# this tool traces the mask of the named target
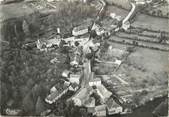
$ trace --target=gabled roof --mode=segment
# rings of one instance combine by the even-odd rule
[[[58,90],[56,90],[56,91],[47,96],[46,100],[48,100],[52,102],[53,102],[53,101],[59,94]]]
[[[70,74],[70,78],[73,78],[80,79],[80,76],[82,75],[78,74]]]
[[[96,106],[95,109],[96,113],[98,111],[105,111],[106,109],[106,105],[104,104],[102,105]]]
[[[77,83],[72,83],[70,86],[73,88],[75,88],[79,86]]]
[[[99,78],[93,78],[95,79],[91,79],[90,82],[94,82],[101,81],[101,79]]]
[[[73,98],[77,98],[81,100],[84,100],[89,96],[90,92],[92,89],[91,87],[86,87],[88,88],[84,88],[79,91]]]
[[[115,100],[111,98],[107,100],[106,104],[108,109],[120,107],[122,107],[114,101]]]
[[[112,94],[111,92],[106,89],[104,85],[101,85],[97,86],[97,88],[101,95],[105,98],[109,98]]]
[[[89,99],[84,102],[85,107],[95,107],[95,98],[91,97],[89,97]]]

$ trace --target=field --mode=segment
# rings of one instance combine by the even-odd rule
[[[163,95],[167,95],[168,77],[168,69],[169,71],[168,62],[168,52],[164,52],[153,50],[135,47],[133,52],[131,52],[127,58],[122,64],[117,71],[113,71],[113,69],[107,69],[110,65],[104,68],[102,66],[104,72],[109,74],[111,78],[115,92],[120,96],[129,100],[135,104],[137,105],[141,105],[156,97],[159,97]],[[120,50],[125,50],[125,49],[130,46],[126,46],[119,44],[113,43],[109,43],[112,47],[122,49]],[[118,77],[114,77],[113,73],[114,74],[118,76]],[[116,78],[120,77],[120,80]]]
[[[129,3],[129,0],[106,0],[107,3],[111,5],[113,4],[121,7],[125,9],[129,10],[131,7]]]

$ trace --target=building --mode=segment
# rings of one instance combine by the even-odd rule
[[[79,84],[80,83],[80,79],[81,75],[79,74],[70,74],[69,80],[72,84],[73,83]]]
[[[98,117],[106,117],[106,105],[102,104],[104,105],[100,105],[95,107],[95,115]]]
[[[72,31],[72,35],[77,36],[83,35],[89,32],[90,29],[89,28],[92,23],[91,21],[87,21],[82,24],[76,27],[74,27]]]
[[[97,86],[101,85],[101,79],[99,78],[94,78],[96,79],[91,79],[93,80],[89,81],[89,86],[93,87],[91,86]]]
[[[108,55],[114,57],[118,59],[123,59],[124,57],[128,52],[124,49],[113,48],[112,46],[109,46],[108,51]]]
[[[61,76],[67,78],[70,76],[70,71],[69,70],[65,70],[63,71]]]
[[[65,85],[63,85],[62,89],[58,90],[55,88],[55,90],[52,86],[53,93],[52,91],[51,94],[48,95],[45,99],[46,102],[50,104],[51,104],[55,102],[59,99],[65,94],[69,91],[69,86]],[[54,90],[53,91],[53,89],[54,89]]]
[[[104,28],[100,27],[101,26],[95,23],[94,24],[92,28],[92,30],[95,30],[96,34],[99,36],[105,33],[105,32]]]
[[[71,66],[74,67],[78,67],[79,63],[79,55],[75,55],[73,58],[73,59],[70,63]]]
[[[44,51],[46,47],[46,43],[40,40],[37,40],[36,42],[36,46],[40,51]]]
[[[112,99],[109,99],[106,103],[107,107],[107,111],[108,115],[112,115],[121,113],[123,110],[123,108],[118,104],[111,98]]]
[[[77,36],[82,35],[88,33],[89,30],[87,26],[77,26],[79,27],[75,27],[72,31],[72,35]]]
[[[73,83],[69,86],[69,90],[74,92],[78,90],[79,86],[77,83]]]
[[[106,89],[104,85],[97,85],[97,89],[96,90],[98,94],[101,98],[101,102],[104,103],[109,99],[112,94],[111,92]]]
[[[81,88],[83,89],[79,90],[79,93],[78,91],[72,99],[73,100],[75,105],[77,106],[81,106],[84,105],[85,101],[89,99],[89,97],[91,89],[90,87],[86,88]]]
[[[153,2],[153,0],[135,0],[132,2],[134,2],[139,5],[141,5],[148,4]]]
[[[8,116],[16,116],[22,113],[22,110],[18,109],[12,109],[8,108],[5,110],[5,114]]]
[[[46,40],[46,47],[49,48],[53,46],[58,46],[58,48],[61,41],[61,39],[53,38],[55,39],[52,39]]]
[[[114,64],[119,65],[117,66],[121,65],[122,61],[117,59],[115,59]]]
[[[85,101],[84,105],[87,109],[87,112],[91,114],[93,114],[95,111],[95,98],[91,97],[89,97],[89,99]]]

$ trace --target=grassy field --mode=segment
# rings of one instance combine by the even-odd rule
[[[168,53],[166,52],[157,51],[148,49],[139,48],[135,48],[135,51],[130,54],[127,58],[127,59],[120,67],[116,72],[113,72],[113,69],[110,69],[110,65],[109,65],[102,67],[102,73],[104,70],[104,73],[111,75],[115,74],[121,78],[125,82],[122,82],[116,78],[112,76],[111,77],[111,78],[113,85],[110,85],[114,87],[115,91],[119,96],[123,97],[123,96],[127,98],[128,100],[132,100],[133,103],[139,105],[143,104],[148,101],[152,99],[161,95],[167,95],[168,77],[168,70],[169,72],[168,63]],[[125,50],[127,46],[122,45],[114,43],[110,43],[111,46],[115,48],[119,48],[120,49]],[[105,54],[108,55],[110,54]]]
[[[119,6],[128,10],[131,8],[130,3],[129,5],[129,0],[105,0],[108,4],[112,5],[113,4]]]

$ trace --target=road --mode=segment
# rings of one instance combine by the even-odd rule
[[[131,10],[128,14],[124,19],[122,22],[122,28],[125,29],[125,25],[127,21],[128,22],[135,12],[136,10],[136,5],[133,3],[131,3],[132,8],[131,9]]]
[[[90,80],[91,76],[90,78],[91,74],[91,65],[90,60],[88,60],[84,63],[84,67],[83,74],[84,74],[81,80],[81,88],[86,88],[84,87],[88,86],[88,84]]]
[[[169,32],[168,30],[169,22],[168,24],[169,20],[169,19],[165,18],[158,17],[154,17],[149,15],[139,13],[135,18],[136,18],[135,20],[131,25],[132,27],[136,27],[146,29],[146,28],[149,29],[157,31],[162,31]],[[117,14],[118,15],[119,15],[123,18],[124,18],[128,15],[128,11],[112,5],[113,6],[108,6],[108,8],[107,12],[109,13],[113,12]]]

